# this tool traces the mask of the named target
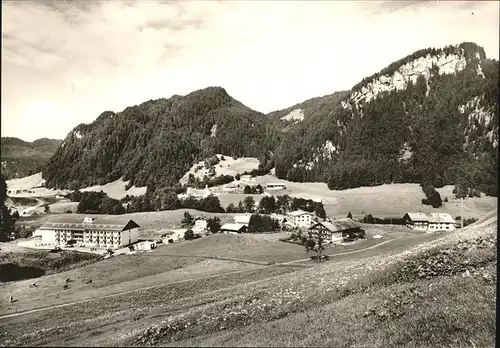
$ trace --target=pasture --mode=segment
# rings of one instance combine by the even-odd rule
[[[230,175],[234,177],[238,174],[242,174],[246,171],[250,171],[258,168],[260,161],[256,158],[250,157],[236,158],[236,159],[230,156],[224,156],[224,160],[222,160],[222,154],[216,154],[220,160],[218,164],[214,166],[216,176],[223,175]],[[204,160],[194,164],[184,175],[179,181],[182,184],[187,183],[190,174],[192,174],[196,177],[200,179],[209,174],[208,169],[206,169],[204,165]],[[197,168],[201,167],[201,169]]]
[[[480,346],[489,345],[493,336],[490,325],[494,317],[494,286],[482,285],[480,278],[460,278],[436,277],[431,280],[419,279],[400,284],[392,280],[409,256],[418,255],[425,251],[485,235],[495,236],[496,218],[454,233],[414,235],[400,238],[400,243],[382,250],[376,248],[329,261],[313,267],[271,266],[246,270],[242,272],[161,285],[152,288],[89,301],[13,317],[0,319],[1,343],[19,345],[127,345],[205,345],[230,346],[246,344],[255,345],[318,345],[325,346],[338,345],[340,341],[360,345],[374,344],[405,345],[415,346],[422,342],[429,346],[453,343],[448,336],[442,341],[425,335],[422,341],[417,341],[417,336],[429,331],[428,326],[418,330],[418,323],[439,324],[435,332],[445,332],[453,325],[463,326],[468,321],[467,333],[456,337],[471,338]],[[473,265],[484,257],[491,259],[490,249],[468,248],[465,252],[459,247],[460,253],[467,252]],[[469,319],[480,319],[481,331],[475,327]],[[396,302],[393,294],[402,298],[413,302]],[[410,322],[415,313],[419,318],[413,326]],[[437,313],[444,311],[448,316],[436,318]],[[367,331],[367,327],[378,327],[377,332]],[[398,335],[390,334],[396,324]],[[327,334],[336,326],[336,335]],[[460,289],[467,289],[467,296],[461,294]],[[392,316],[402,310],[403,317]],[[421,295],[409,295],[416,289]],[[482,305],[480,310],[471,303]],[[403,327],[410,328],[407,335]]]
[[[444,202],[442,207],[436,209],[430,206],[421,204],[421,200],[425,197],[421,187],[417,184],[391,184],[342,190],[329,190],[326,183],[299,183],[282,180],[270,175],[257,177],[257,183],[263,184],[271,182],[279,182],[285,184],[287,190],[267,191],[274,195],[288,194],[292,197],[299,197],[309,199],[322,199],[328,217],[341,218],[351,212],[354,218],[360,218],[364,215],[371,214],[378,217],[401,217],[407,212],[421,211],[426,213],[435,212],[448,212],[454,217],[460,215],[460,200],[456,199],[452,193],[454,187],[450,185],[437,189],[443,200],[446,196],[449,202]],[[478,218],[497,208],[497,198],[483,195],[482,197],[466,198],[463,202],[463,217],[468,218]]]

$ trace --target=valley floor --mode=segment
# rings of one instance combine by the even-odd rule
[[[458,330],[465,321],[485,323],[481,330],[470,324],[468,329],[469,337],[479,346],[488,345],[494,337],[494,287],[482,276],[465,278],[429,271],[421,278],[415,267],[406,270],[399,262],[412,254],[425,252],[431,248],[457,243],[459,239],[471,239],[485,235],[491,239],[496,227],[496,214],[493,220],[483,220],[461,231],[442,234],[413,234],[388,228],[377,246],[368,238],[365,245],[353,245],[331,250],[332,260],[320,264],[305,262],[266,266],[245,262],[199,258],[200,256],[211,257],[211,251],[227,257],[249,258],[260,261],[287,262],[308,257],[301,246],[258,237],[226,240],[230,235],[203,238],[204,246],[193,241],[188,249],[181,242],[174,248],[157,249],[156,253],[113,258],[64,273],[46,276],[37,280],[40,284],[39,293],[26,295],[28,282],[16,282],[1,286],[4,296],[15,291],[20,298],[15,310],[2,301],[0,324],[0,343],[7,345],[108,345],[278,345],[312,345],[331,346],[350,342],[357,345],[383,345],[425,346],[447,342],[451,346],[455,337],[462,346],[465,335],[447,336],[439,340],[435,338],[461,314],[465,318],[453,324]],[[491,279],[492,260],[496,261],[496,251],[491,251],[490,243],[478,252],[466,246],[471,273],[480,265]],[[8,317],[4,314],[52,305],[47,309]],[[70,290],[59,289],[68,276],[74,280]],[[472,297],[466,298],[459,293],[462,286],[469,290]],[[85,287],[83,280],[93,277],[95,284]],[[399,330],[395,340],[389,340],[392,330]],[[411,323],[410,316],[414,311],[420,319]],[[424,341],[417,341],[418,334],[425,334]],[[444,265],[455,262],[448,259],[440,262]],[[470,308],[481,308],[474,316]],[[336,327],[336,335],[330,335],[332,326]],[[436,310],[449,306],[443,314]],[[415,290],[425,297],[414,297]],[[419,330],[417,323],[428,323]],[[453,289],[445,300],[447,288]],[[191,257],[179,257],[191,251]],[[373,227],[381,232],[384,227]],[[130,290],[122,295],[116,292]],[[409,297],[413,302],[404,303]],[[79,300],[87,301],[67,304]],[[408,330],[401,330],[407,324]]]

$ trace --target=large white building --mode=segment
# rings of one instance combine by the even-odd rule
[[[56,219],[52,219],[43,224],[39,229],[42,238],[41,243],[48,246],[63,246],[69,243],[73,243],[79,246],[106,248],[118,248],[135,243],[138,239],[139,225],[132,220],[124,219],[117,217],[112,218],[108,217],[104,218],[66,216]]]
[[[286,215],[286,223],[294,227],[301,228],[309,228],[315,221],[315,214],[301,210],[298,210],[290,212]]]

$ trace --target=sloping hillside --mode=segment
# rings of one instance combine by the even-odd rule
[[[269,152],[277,145],[277,132],[268,126],[271,122],[262,114],[252,110],[229,96],[222,87],[210,87],[184,96],[174,96],[168,99],[151,100],[140,105],[129,107],[117,114],[109,111],[102,113],[92,124],[80,124],[66,138],[42,172],[48,187],[61,187],[73,189],[103,184],[114,181],[120,178],[137,187],[147,186],[151,189],[174,186],[196,161],[200,161],[217,153],[222,153],[236,157],[256,157],[265,163]]]
[[[1,168],[2,174],[6,180],[17,178],[21,178],[35,173],[39,171],[44,163],[55,153],[62,141],[53,139],[44,138],[36,140],[32,142],[26,142],[20,139],[12,137],[1,137]]]
[[[137,333],[127,343],[175,346],[327,346],[371,346],[375,347],[402,346],[406,347],[469,346],[485,347],[495,345],[496,230],[496,211],[480,222],[454,234],[416,246],[404,252],[376,256],[355,261],[326,263],[316,268],[293,273],[234,289],[231,300],[176,314],[150,324],[148,328]]]
[[[294,128],[295,124],[303,122],[305,123],[304,128],[325,117],[341,104],[339,103],[350,93],[347,91],[341,91],[325,96],[312,98],[283,110],[274,111],[266,115],[271,119],[280,120],[280,125],[284,131],[289,131]]]
[[[340,107],[336,104],[311,123],[298,123],[275,152],[275,172],[278,177],[292,181],[319,181],[328,182],[330,189],[341,189],[395,182],[431,182],[437,187],[447,184],[459,183],[467,187],[474,187],[491,195],[497,194],[498,103],[498,61],[486,59],[484,50],[472,42],[438,49],[426,49],[415,52],[360,82],[340,102]]]

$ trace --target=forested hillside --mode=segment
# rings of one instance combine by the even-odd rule
[[[42,138],[31,142],[27,142],[17,138],[11,137],[1,137],[1,169],[3,177],[7,180],[14,178],[18,178],[28,176],[37,172],[41,171],[43,165],[56,151],[62,141],[53,139]]]
[[[335,108],[339,106],[342,100],[349,95],[349,91],[341,91],[325,96],[312,98],[283,110],[277,110],[266,115],[277,123],[278,127],[287,132],[295,128],[295,123],[302,122],[301,128],[306,128],[313,124],[318,120],[328,116]]]
[[[263,172],[274,166],[277,177],[293,181],[324,181],[332,190],[391,183],[413,182],[440,187],[446,184],[454,184],[496,195],[497,188],[498,108],[498,61],[487,59],[483,49],[472,42],[438,49],[432,48],[420,50],[391,64],[381,71],[362,80],[349,91],[311,99],[288,108],[265,115],[252,110],[229,96],[222,87],[210,87],[187,95],[149,101],[137,106],[129,107],[120,113],[104,112],[92,124],[80,124],[69,134],[42,171],[48,187],[75,189],[110,182],[122,177],[132,186],[147,186],[150,194],[161,188],[173,188],[194,163],[219,153],[235,157],[258,157]]]
[[[487,59],[482,48],[470,42],[440,49],[428,49],[417,51],[358,83],[340,103],[332,106],[329,112],[322,112],[320,116],[306,118],[315,121],[298,123],[289,133],[275,152],[275,168],[277,177],[293,181],[326,181],[331,189],[341,189],[395,182],[424,182],[440,187],[446,184],[457,184],[478,189],[496,197],[497,187],[498,107],[498,82],[499,66],[498,61]]]
[[[222,87],[210,87],[184,96],[174,96],[168,99],[151,100],[140,105],[129,107],[120,113],[104,112],[92,124],[80,124],[68,135],[44,169],[43,174],[47,187],[78,189],[88,186],[110,182],[122,177],[130,181],[129,185],[146,186],[151,193],[159,188],[175,186],[192,164],[218,153],[236,157],[258,157],[263,165],[269,160],[270,154],[279,143],[279,133],[269,126],[271,122],[265,115],[252,110],[229,96]]]

